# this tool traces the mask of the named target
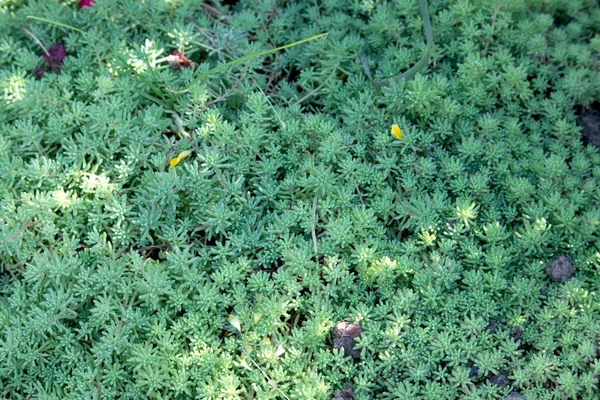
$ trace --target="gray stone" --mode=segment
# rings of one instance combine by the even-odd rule
[[[511,393],[504,399],[507,400],[526,400],[526,398],[518,392],[515,391]]]
[[[572,276],[576,271],[572,264],[572,259],[569,257],[561,254],[559,257],[547,263],[546,268],[546,272],[552,281],[557,282],[565,282],[570,280]]]

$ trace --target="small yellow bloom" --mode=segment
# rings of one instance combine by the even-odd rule
[[[176,157],[170,160],[170,167],[174,167],[175,166],[183,159],[187,157],[191,154],[191,151],[187,150],[183,151]]]
[[[402,133],[398,125],[397,124],[393,124],[391,128],[391,134],[399,140],[403,139],[402,138]]]
[[[179,163],[181,159],[178,157],[176,157],[170,160],[170,167],[174,167],[175,166]]]

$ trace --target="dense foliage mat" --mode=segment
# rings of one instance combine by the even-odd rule
[[[82,399],[139,398],[268,399],[444,399],[462,398],[597,399],[600,370],[600,156],[598,148],[583,142],[576,116],[592,111],[600,99],[600,9],[595,0],[441,0],[428,2],[435,41],[428,47],[417,0],[238,1],[156,0],[37,1],[4,0],[0,2],[0,396],[4,398]],[[407,71],[428,52],[429,65],[422,74],[381,87],[375,84]],[[256,54],[328,32],[327,36],[254,59]]]

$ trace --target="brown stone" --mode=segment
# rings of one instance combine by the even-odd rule
[[[333,345],[335,349],[343,348],[345,356],[350,356],[356,359],[360,358],[361,349],[355,349],[356,341],[354,340],[362,335],[362,329],[358,323],[350,323],[344,320],[338,323],[333,330]]]

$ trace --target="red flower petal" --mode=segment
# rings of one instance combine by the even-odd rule
[[[55,64],[61,64],[66,56],[66,52],[65,45],[61,43],[53,43],[49,49],[48,54],[44,53],[43,56],[46,65]]]
[[[62,62],[66,56],[66,49],[64,44],[62,43],[53,43],[48,51],[53,61],[58,62]]]
[[[170,53],[167,60],[172,68],[177,69],[195,67],[197,63],[195,63],[189,59],[183,54],[175,50]]]
[[[84,7],[93,7],[92,2],[93,4],[94,0],[80,0],[77,5],[78,9],[80,9]]]
[[[63,61],[66,56],[66,51],[64,43],[53,43],[49,49],[47,54],[45,53],[43,54],[44,62],[44,70],[51,70],[55,72],[55,73],[59,73],[62,67]]]

